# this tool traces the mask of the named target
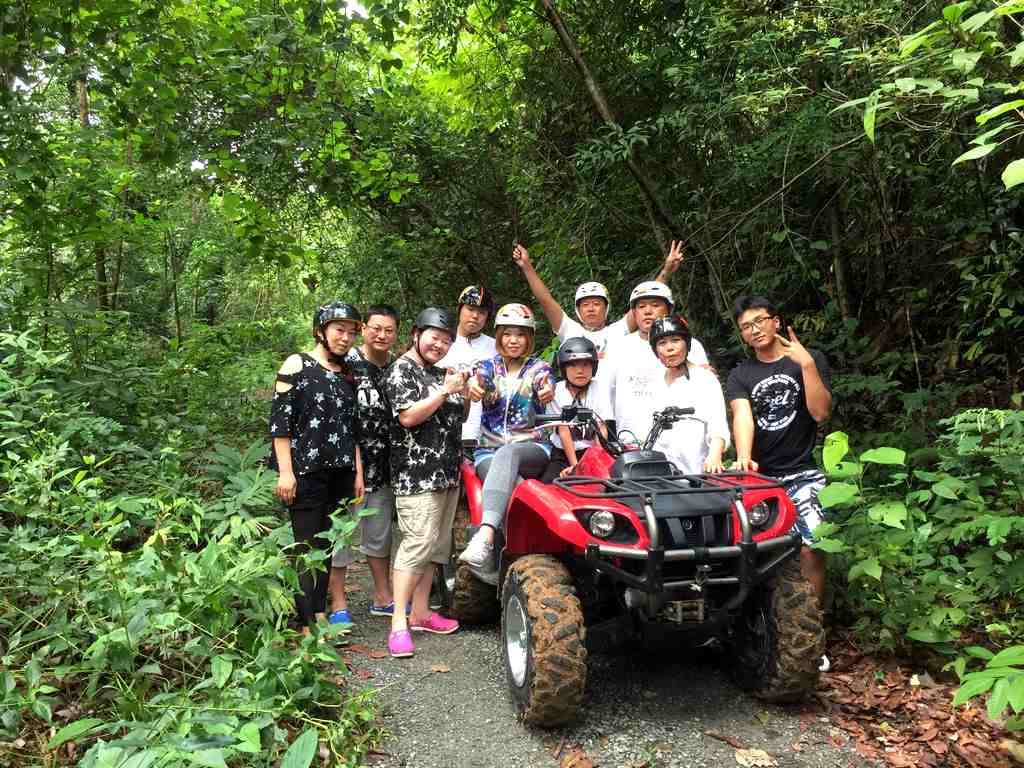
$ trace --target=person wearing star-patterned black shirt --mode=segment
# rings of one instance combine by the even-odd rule
[[[275,493],[286,506],[291,522],[297,555],[328,548],[323,534],[331,528],[332,517],[344,500],[362,495],[363,482],[360,452],[356,442],[357,405],[352,373],[343,361],[361,327],[361,316],[353,306],[339,302],[332,302],[319,308],[314,316],[313,333],[316,344],[309,352],[290,355],[280,367],[271,406],[270,430],[273,446],[270,463],[279,475]],[[301,625],[305,634],[325,614],[328,583],[328,572],[297,565],[300,592],[296,594],[296,605]]]
[[[437,365],[451,347],[455,334],[454,320],[446,310],[428,307],[417,316],[410,350],[391,365],[385,383],[387,397],[392,409],[391,472],[399,528],[402,535],[393,566],[394,603],[399,609],[393,611],[388,647],[393,658],[413,656],[412,630],[445,635],[458,630],[458,622],[430,611],[429,597],[435,565],[447,562],[450,556],[451,534],[459,492],[459,466],[461,455],[461,426],[469,409],[465,394],[467,374],[453,369],[443,370]],[[400,609],[411,599],[410,614]]]
[[[390,432],[392,417],[384,386],[386,371],[391,362],[391,351],[397,341],[398,311],[390,306],[381,304],[368,306],[363,327],[363,344],[351,349],[346,359],[353,371],[359,408],[358,415],[359,436],[366,495],[352,510],[359,514],[360,541],[359,550],[366,558],[373,579],[373,596],[369,610],[370,615],[390,617],[394,609],[389,573],[392,538],[392,521],[395,511],[395,499],[390,480]],[[333,620],[337,623],[352,625],[352,620],[348,608],[345,585],[347,569],[354,561],[352,547],[346,544],[333,553],[329,587]]]

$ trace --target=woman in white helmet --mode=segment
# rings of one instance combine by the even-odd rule
[[[483,403],[479,442],[474,458],[477,472],[484,481],[482,497],[483,523],[460,557],[487,578],[494,573],[493,554],[494,533],[503,524],[507,505],[518,478],[537,478],[543,474],[550,458],[551,446],[541,431],[533,428],[534,416],[543,412],[554,397],[553,370],[544,360],[531,356],[534,344],[535,319],[531,310],[523,304],[511,303],[500,308],[495,317],[495,341],[498,354],[478,365],[476,376],[470,380],[469,397]]]
[[[528,250],[518,243],[513,249],[512,259],[521,269],[534,295],[537,299],[553,331],[557,334],[560,344],[570,338],[579,337],[587,338],[597,346],[599,358],[603,359],[610,344],[636,330],[636,323],[631,312],[627,312],[616,322],[607,323],[610,307],[609,293],[604,285],[598,282],[585,282],[578,287],[575,296],[575,313],[578,321],[564,312],[532,265]],[[683,241],[674,241],[655,281],[665,283],[673,275],[683,261]]]

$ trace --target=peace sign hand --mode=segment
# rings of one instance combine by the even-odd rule
[[[684,256],[683,252],[686,244],[683,240],[675,240],[670,242],[670,248],[664,264],[664,270],[666,275],[670,275],[677,271],[684,261]]]
[[[776,336],[782,347],[783,354],[802,367],[809,367],[815,364],[813,358],[809,352],[797,338],[793,328],[788,329],[789,339],[776,332]]]

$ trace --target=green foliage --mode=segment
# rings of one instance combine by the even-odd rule
[[[835,554],[831,564],[850,586],[841,592],[842,609],[856,618],[856,628],[891,648],[913,640],[949,653],[961,639],[980,633],[1003,642],[1024,638],[1024,621],[1019,602],[1024,585],[1024,562],[1019,556],[1024,540],[1024,476],[1024,412],[980,409],[964,411],[944,421],[937,452],[908,454],[902,449],[883,447],[867,449],[851,460],[848,436],[839,432],[828,436],[822,458],[830,480],[820,497],[832,516],[816,532],[815,548]]]
[[[976,646],[965,648],[966,656],[957,660],[956,667],[962,683],[954,698],[954,705],[962,704],[973,698],[988,694],[987,709],[989,717],[994,720],[1002,717],[1008,706],[1013,714],[1006,720],[1006,729],[1013,731],[1024,730],[1024,672],[1024,645],[1013,645],[995,654],[983,647]],[[985,663],[983,669],[964,672],[969,660],[980,660]]]
[[[264,765],[281,758],[288,765],[307,765],[319,742],[333,754],[338,765],[355,765],[376,735],[372,702],[345,678],[346,667],[331,645],[298,636],[289,627],[297,578],[287,557],[292,535],[275,510],[272,475],[261,463],[268,447],[261,440],[242,452],[222,444],[207,452],[207,433],[181,427],[156,434],[138,423],[97,416],[80,395],[86,391],[63,355],[41,351],[29,335],[0,334],[0,595],[0,712],[2,741],[54,726],[46,751],[75,740],[83,766],[171,764]],[[181,361],[170,357],[134,384],[135,416],[154,413],[154,405],[175,401],[189,390],[191,375],[182,373]],[[30,744],[5,756],[18,765],[43,759],[29,751],[37,740],[25,739]],[[203,456],[204,474],[189,473],[182,462],[190,455]],[[344,521],[333,538],[349,536],[355,521]],[[126,349],[124,358],[107,360],[114,370],[137,350]],[[242,338],[225,337],[228,349],[237,349]]]

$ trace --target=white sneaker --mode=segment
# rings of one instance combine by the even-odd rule
[[[463,552],[459,555],[459,560],[468,564],[472,567],[480,569],[491,567],[493,551],[493,546],[486,541],[484,532],[480,530],[472,538]]]
[[[831,667],[830,661],[826,655],[821,655],[821,661],[818,668],[819,672],[825,673],[829,671]]]

